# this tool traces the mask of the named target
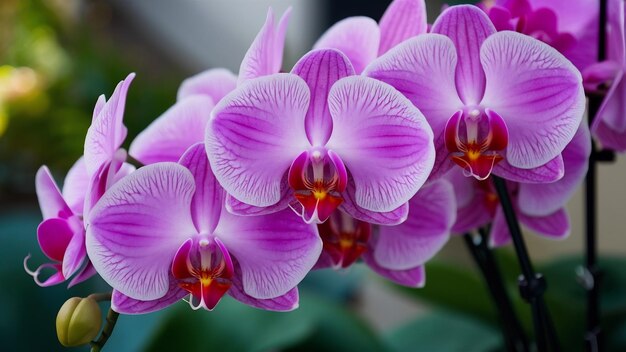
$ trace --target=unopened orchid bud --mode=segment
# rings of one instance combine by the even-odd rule
[[[57,337],[61,344],[67,347],[77,346],[87,344],[96,337],[100,330],[102,322],[101,312],[97,302],[92,298],[86,298],[74,297],[67,300],[60,309],[57,315],[56,321]]]

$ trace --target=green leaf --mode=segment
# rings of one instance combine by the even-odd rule
[[[501,333],[492,327],[480,321],[463,315],[442,311],[437,311],[427,316],[413,321],[389,332],[386,336],[386,341],[396,351],[406,351],[453,352],[459,351],[470,352],[483,352],[501,350],[503,345]]]

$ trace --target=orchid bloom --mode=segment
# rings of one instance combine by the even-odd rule
[[[325,32],[315,44],[313,49],[323,49],[327,48],[339,50],[349,58],[356,73],[360,74],[367,65],[376,58],[382,55],[394,46],[407,39],[427,32],[427,25],[426,8],[424,0],[393,0],[378,23],[371,18],[361,16],[349,17],[338,22]]]
[[[609,0],[607,12],[608,19],[606,52],[607,60],[590,67],[582,73],[588,86],[592,90],[600,84],[608,84],[608,90],[601,106],[592,124],[592,132],[598,139],[604,148],[608,148],[620,152],[626,151],[626,81],[624,77],[626,73],[625,14],[624,2],[620,0]]]
[[[92,206],[113,183],[134,170],[130,164],[122,164],[126,154],[118,149],[126,136],[126,130],[122,123],[123,114],[127,90],[134,76],[132,73],[117,86],[108,102],[104,95],[100,96],[95,106],[92,124],[88,131],[85,143],[85,156],[80,158],[72,167],[65,178],[62,195],[47,167],[42,166],[36,176],[36,189],[44,220],[37,229],[38,240],[43,253],[54,262],[41,265],[32,272],[27,266],[28,255],[24,261],[24,268],[34,279],[39,286],[49,286],[63,282],[75,274],[69,285],[71,287],[93,276],[96,272],[87,256],[85,246],[85,228],[84,219]],[[55,273],[42,282],[39,278],[41,271],[47,268],[55,269]]]
[[[532,230],[551,239],[562,239],[568,236],[570,229],[569,219],[565,208],[566,204],[580,185],[586,174],[591,147],[589,130],[586,124],[582,123],[572,141],[568,144],[563,153],[565,173],[564,177],[554,183],[542,183],[532,184],[507,181],[507,187],[512,199],[513,206],[520,222]],[[461,234],[491,223],[490,246],[501,246],[509,243],[511,239],[508,227],[496,192],[490,180],[480,181],[470,178],[464,177],[460,171],[455,170],[445,176],[454,186],[458,206],[456,222],[452,228],[453,232]]]
[[[493,6],[483,6],[498,31],[513,30],[530,36],[546,43],[558,50],[576,66],[581,72],[595,62],[597,55],[598,21],[599,5],[597,0],[578,0],[574,6],[570,0],[496,0]]]
[[[275,29],[273,12],[270,7],[265,22],[247,52],[241,65],[239,78],[227,69],[210,69],[184,80],[179,89],[177,95],[177,102],[153,122],[135,138],[129,149],[129,154],[145,165],[167,161],[176,162],[189,147],[204,140],[204,133],[212,109],[222,98],[236,88],[237,84],[254,78],[279,72],[282,62],[286,28],[291,10],[286,11]]]
[[[300,214],[306,222],[324,222],[337,207],[355,218],[377,223],[401,223],[405,218],[408,211],[407,203],[425,181],[431,169],[434,158],[431,130],[418,109],[391,86],[367,77],[351,76],[354,72],[348,59],[341,52],[331,49],[321,49],[309,53],[299,60],[290,74],[276,74],[251,80],[224,98],[214,109],[207,131],[207,152],[216,177],[231,197],[226,200],[230,211],[244,215],[275,211],[290,206]]]
[[[563,176],[563,161],[560,154],[575,133],[584,112],[585,100],[580,73],[570,62],[553,48],[533,38],[514,32],[497,32],[488,17],[477,6],[461,5],[447,8],[432,26],[432,34],[424,34],[403,42],[369,65],[363,74],[390,84],[404,94],[423,112],[434,131],[437,156],[432,177],[441,176],[451,168],[453,162],[462,167],[467,175],[471,175],[480,180],[486,179],[491,173],[514,181],[537,182],[552,182]]]
[[[249,305],[272,310],[290,310],[296,308],[298,295],[295,287],[313,266],[321,251],[321,243],[315,227],[304,223],[289,210],[265,216],[251,217],[236,217],[223,210],[224,192],[212,174],[203,144],[199,143],[189,148],[178,163],[165,162],[145,166],[114,185],[97,204],[90,214],[91,225],[87,228],[87,251],[100,275],[115,289],[111,304],[117,312],[129,314],[150,312],[164,308],[189,295],[192,308],[212,310],[225,293]]]
[[[375,272],[399,284],[414,287],[422,287],[425,282],[424,263],[432,258],[443,246],[449,238],[450,230],[456,218],[456,205],[452,186],[446,180],[440,179],[423,186],[409,202],[411,211],[406,221],[397,226],[375,226],[363,221],[358,220],[343,212],[334,212],[326,222],[317,226],[323,242],[323,250],[316,267],[318,269],[331,267],[336,269],[347,268],[360,258]]]

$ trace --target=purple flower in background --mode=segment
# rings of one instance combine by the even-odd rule
[[[567,237],[570,230],[569,219],[565,208],[566,204],[584,179],[588,165],[588,160],[591,150],[591,145],[588,127],[583,122],[572,140],[563,151],[565,173],[564,177],[554,183],[541,183],[533,184],[512,182],[508,180],[507,184],[519,221],[532,230],[549,238],[560,239]],[[490,180],[481,181],[464,177],[461,172],[451,172],[445,176],[454,186],[458,206],[456,222],[452,228],[453,232],[461,234],[474,230],[479,227],[492,223],[490,239],[491,246],[501,246],[509,243],[511,239],[504,215],[500,206],[497,194]]]
[[[424,286],[425,278],[423,264],[434,256],[448,240],[451,227],[454,223],[456,215],[455,199],[452,186],[445,180],[440,179],[424,186],[409,202],[411,211],[406,221],[397,226],[375,226],[363,221],[357,220],[342,211],[334,212],[325,223],[318,225],[319,232],[323,242],[323,251],[315,268],[347,268],[360,258],[375,272],[399,284],[415,287]]]
[[[509,30],[520,32],[542,41],[555,48],[571,61],[581,72],[597,60],[598,23],[599,5],[597,0],[577,0],[575,5],[569,0],[496,0],[493,6],[483,6],[498,31]]]
[[[212,108],[226,95],[236,88],[238,79],[233,73],[225,69],[218,68],[207,70],[185,80],[179,88],[176,103],[153,122],[135,138],[129,149],[129,154],[145,165],[160,162],[168,161],[176,162],[189,147],[204,140],[204,133]],[[247,52],[241,65],[239,79],[239,84],[253,78],[280,72],[282,60],[286,28],[291,10],[287,10],[275,29],[273,12],[270,7],[265,22]]]
[[[337,49],[347,56],[352,64],[356,73],[360,74],[367,65],[376,58],[385,53],[394,46],[407,39],[427,32],[426,11],[424,0],[394,0],[389,6],[378,24],[373,19],[366,17],[349,17],[338,22],[325,32],[315,44],[313,49]]]
[[[488,17],[475,6],[463,5],[448,8],[434,23],[431,34],[424,34],[403,42],[370,64],[365,71],[366,75],[389,83],[410,99],[424,114],[434,131],[437,154],[433,174],[438,177],[448,171],[453,162],[478,179],[485,179],[492,173],[515,181],[538,182],[551,182],[563,176],[561,152],[574,135],[583,115],[585,101],[580,73],[570,62],[553,48],[533,38],[514,32],[497,32]]]
[[[28,269],[26,263],[30,256],[26,257],[24,264],[25,270],[34,277],[36,283],[41,286],[48,286],[61,283],[76,273],[69,286],[77,284],[87,279],[96,273],[86,253],[85,244],[85,227],[84,220],[90,209],[111,185],[124,176],[134,171],[134,167],[123,162],[126,153],[119,149],[126,135],[126,130],[122,122],[127,89],[135,75],[131,73],[125,80],[119,83],[108,102],[103,94],[98,99],[94,111],[92,124],[88,130],[85,142],[85,154],[72,167],[65,178],[62,195],[47,167],[42,166],[36,176],[36,189],[44,220],[37,229],[38,240],[43,253],[54,262],[41,265],[34,272]],[[43,282],[38,277],[44,268],[52,268],[56,272]]]
[[[348,59],[340,52],[330,49],[321,49],[305,55],[294,67],[292,74],[278,74],[251,80],[223,99],[213,111],[213,117],[207,130],[207,152],[216,177],[231,196],[227,201],[228,210],[245,215],[258,214],[264,206],[267,212],[283,209],[290,205],[301,214],[306,222],[324,222],[337,207],[358,219],[366,218],[374,222],[399,223],[405,219],[408,208],[406,204],[422,185],[430,172],[434,156],[431,131],[420,112],[404,97],[389,85],[366,77],[350,76],[354,72]]]
[[[305,224],[289,210],[265,216],[249,217],[236,217],[223,210],[224,191],[217,182],[210,169],[204,146],[200,143],[193,146],[184,154],[179,163],[157,163],[142,168],[125,178],[108,191],[90,213],[91,224],[87,231],[87,251],[100,275],[115,289],[112,305],[117,312],[130,314],[151,312],[169,306],[187,295],[191,295],[190,303],[193,308],[213,309],[225,292],[248,305],[271,310],[291,310],[297,306],[298,293],[295,287],[315,263],[321,250],[321,242],[314,226]]]

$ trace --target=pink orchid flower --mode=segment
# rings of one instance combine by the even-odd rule
[[[120,181],[105,194],[90,214],[90,225],[87,231],[87,250],[95,267],[106,282],[115,289],[112,304],[116,311],[127,314],[146,313],[164,308],[189,295],[192,308],[213,309],[225,293],[249,305],[269,310],[290,310],[296,308],[298,296],[296,286],[315,263],[321,250],[321,243],[315,227],[304,223],[289,210],[265,216],[251,217],[236,217],[223,210],[224,191],[217,182],[210,168],[204,146],[200,143],[190,147],[178,163],[156,163],[142,168]]]
[[[485,179],[492,173],[514,181],[533,182],[551,182],[563,177],[563,161],[560,154],[575,133],[584,112],[585,100],[580,73],[566,58],[551,47],[533,38],[514,32],[498,32],[484,12],[472,5],[461,5],[447,8],[433,24],[432,32],[406,40],[370,64],[363,74],[390,84],[404,94],[423,112],[434,131],[437,154],[432,177],[444,175],[455,163],[463,168],[466,174],[481,180]]]

